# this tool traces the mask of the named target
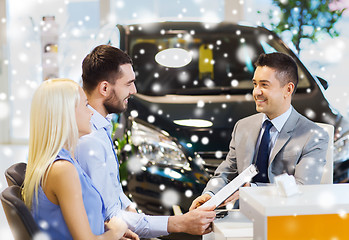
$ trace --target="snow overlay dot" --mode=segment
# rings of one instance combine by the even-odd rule
[[[161,197],[161,201],[164,206],[171,207],[174,205],[178,205],[180,198],[179,193],[178,193],[174,190],[169,189],[169,190],[164,191]]]

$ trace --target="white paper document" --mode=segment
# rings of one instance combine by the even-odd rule
[[[247,182],[250,182],[253,177],[258,173],[256,166],[252,164],[230,182],[219,191],[209,200],[199,207],[214,206],[214,205],[217,207],[230,196],[240,187]]]

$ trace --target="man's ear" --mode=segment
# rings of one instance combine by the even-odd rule
[[[107,96],[108,94],[109,87],[109,83],[106,81],[102,81],[98,84],[97,88],[98,88],[99,95],[100,93],[103,96]]]
[[[285,97],[288,96],[292,96],[292,95],[295,90],[295,86],[293,82],[288,82],[287,85],[286,93]]]

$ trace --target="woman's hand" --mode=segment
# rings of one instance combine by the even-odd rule
[[[137,234],[128,229],[124,235],[121,239],[122,240],[140,240]]]
[[[105,222],[105,231],[110,231],[114,232],[115,238],[116,239],[121,239],[126,233],[128,229],[128,227],[126,223],[120,218],[114,217],[113,216],[110,220]]]

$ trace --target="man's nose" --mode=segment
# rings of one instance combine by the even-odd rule
[[[131,87],[131,89],[130,94],[133,95],[137,93],[137,90],[135,84],[133,83]]]
[[[261,88],[257,86],[253,89],[253,95],[261,95],[262,93]]]

